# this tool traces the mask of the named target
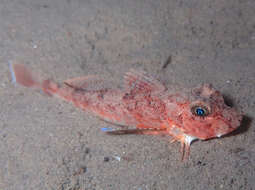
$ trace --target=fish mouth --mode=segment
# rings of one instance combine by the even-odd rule
[[[243,117],[243,114],[239,113],[238,112],[234,110],[235,111],[231,119],[230,123],[230,127],[234,129],[232,130],[234,130],[240,127]]]
[[[239,128],[242,120],[243,116],[237,112],[235,112],[231,118],[232,119],[221,120],[223,121],[220,121],[224,123],[220,124],[220,127],[216,133],[216,137],[218,137],[219,138],[232,132]]]

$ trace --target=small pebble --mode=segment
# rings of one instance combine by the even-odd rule
[[[80,167],[78,171],[73,174],[75,176],[80,175],[86,172],[87,172],[87,167],[85,166],[81,166],[83,167]]]
[[[86,148],[85,151],[86,154],[90,153],[90,148]]]
[[[104,157],[104,162],[109,162],[110,158],[109,160],[109,157]]]
[[[121,157],[118,156],[114,156],[112,157],[119,161],[121,160]]]

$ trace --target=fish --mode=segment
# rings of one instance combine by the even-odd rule
[[[120,88],[100,87],[96,88],[96,85],[88,86],[94,81],[104,82],[104,80],[100,79],[93,75],[69,79],[60,84],[48,79],[42,80],[37,77],[23,64],[11,64],[10,71],[14,82],[29,88],[41,89],[46,95],[60,97],[66,101],[71,102],[76,106],[95,115],[101,119],[112,124],[123,127],[122,129],[101,128],[106,133],[112,135],[137,134],[154,135],[162,135],[171,137],[171,143],[177,141],[181,143],[181,157],[183,161],[189,158],[191,143],[196,140],[206,140],[214,138],[218,138],[230,133],[238,128],[242,120],[242,114],[234,108],[227,105],[224,101],[223,95],[210,84],[202,84],[183,92],[173,92],[158,80],[150,76],[144,71],[131,70],[126,73],[125,72],[123,86]]]

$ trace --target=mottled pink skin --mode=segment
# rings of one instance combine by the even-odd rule
[[[172,94],[168,94],[166,90],[160,87],[157,89],[151,89],[158,86],[146,86],[146,84],[141,85],[139,80],[138,81],[134,81],[127,89],[126,92],[120,91],[104,91],[104,98],[98,99],[92,95],[90,100],[91,110],[105,119],[116,123],[128,126],[136,126],[137,128],[160,129],[164,128],[169,131],[170,130],[166,128],[170,128],[174,125],[180,129],[185,134],[201,139],[207,139],[221,136],[229,133],[236,129],[240,124],[242,117],[238,112],[224,103],[223,96],[210,85],[203,85],[194,90],[188,95]],[[192,113],[190,107],[195,101],[210,106],[211,112],[208,116],[204,117],[196,116]],[[138,86],[133,85],[135,82],[139,82]]]
[[[191,97],[187,103],[183,106],[183,110],[181,115],[182,117],[182,127],[186,134],[196,137],[203,140],[221,136],[229,133],[236,129],[240,124],[242,117],[236,110],[226,105],[222,96],[219,91],[215,90],[211,85],[206,84],[194,89],[191,93]],[[204,117],[195,116],[190,110],[190,106],[194,102],[199,102],[206,105],[210,106],[211,112],[208,116]]]
[[[189,147],[193,139],[201,139],[203,140],[221,136],[229,133],[236,129],[240,124],[242,117],[235,109],[231,108],[224,103],[223,96],[210,85],[206,84],[196,88],[185,94],[179,92],[173,93],[169,93],[167,89],[159,82],[147,76],[145,73],[133,71],[126,73],[124,83],[123,89],[115,89],[103,88],[94,90],[93,88],[89,90],[87,87],[89,82],[89,77],[70,79],[60,86],[51,81],[47,80],[40,83],[33,79],[31,73],[22,65],[13,65],[13,69],[16,77],[17,82],[28,87],[38,87],[43,89],[47,94],[56,95],[68,101],[73,102],[76,106],[93,113],[103,119],[121,125],[135,127],[143,130],[142,134],[166,134],[171,136],[182,143],[182,148],[186,150],[188,157]],[[206,106],[210,112],[206,117],[197,116],[191,111],[191,107],[197,104]],[[129,133],[128,130],[123,130],[123,133]],[[137,133],[142,133],[137,130]]]

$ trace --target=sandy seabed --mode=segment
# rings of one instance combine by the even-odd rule
[[[9,190],[124,190],[132,189],[137,190],[212,190],[217,189],[252,190],[255,186],[255,148],[254,144],[255,134],[253,118],[255,110],[255,0],[238,1],[180,0],[121,0],[53,0],[0,0],[0,62],[1,66],[0,99],[1,106],[0,113],[0,189]],[[224,94],[228,103],[236,107],[244,113],[245,117],[239,130],[233,134],[223,138],[206,141],[197,141],[192,144],[190,159],[184,163],[180,161],[179,143],[170,144],[168,137],[131,135],[123,136],[107,136],[100,128],[111,126],[61,100],[48,97],[38,92],[11,83],[8,63],[21,63],[27,65],[42,77],[50,77],[59,82],[69,78],[91,74],[98,74],[107,80],[121,85],[123,74],[131,68],[144,70],[159,77],[168,87],[191,88],[201,83],[211,83]]]

